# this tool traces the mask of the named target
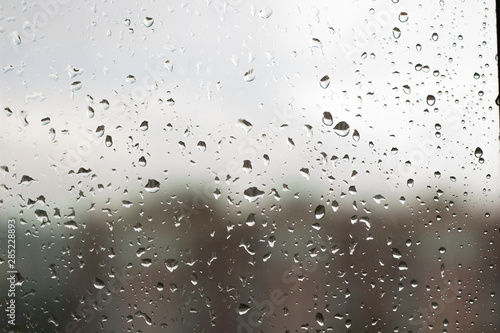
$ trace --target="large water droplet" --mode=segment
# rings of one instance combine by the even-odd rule
[[[338,135],[342,137],[344,137],[348,135],[350,131],[350,127],[349,126],[345,121],[340,121],[342,122],[337,123],[334,128],[334,132]]]
[[[154,21],[154,19],[150,17],[145,17],[144,20],[144,25],[149,28],[150,27],[153,25]]]
[[[250,202],[254,202],[261,198],[263,198],[265,192],[264,192],[260,190],[256,187],[250,187],[244,191],[244,198]]]
[[[153,179],[149,179],[145,187],[146,191],[147,191],[150,193],[155,193],[159,190],[160,186],[160,184],[157,180]]]
[[[322,219],[325,215],[325,207],[322,205],[318,205],[315,210],[315,218],[318,220]]]
[[[431,106],[433,106],[435,103],[435,97],[432,95],[428,95],[426,100],[428,105]]]
[[[179,267],[178,266],[179,262],[175,259],[172,258],[170,259],[165,260],[165,264],[167,269],[171,272],[172,272]]]
[[[474,153],[475,157],[479,158],[482,157],[483,153],[482,149],[479,147],[476,148]]]
[[[322,313],[317,312],[319,313],[316,314],[316,321],[320,326],[324,326],[324,318],[322,314]]]
[[[401,34],[401,32],[399,28],[395,27],[393,29],[393,35],[395,39],[396,39],[400,38]]]
[[[331,113],[327,111],[323,113],[323,117],[322,120],[324,124],[328,126],[332,126],[333,124],[333,118]]]
[[[240,304],[238,308],[238,313],[241,315],[243,315],[249,312],[250,308],[251,307],[245,304]]]

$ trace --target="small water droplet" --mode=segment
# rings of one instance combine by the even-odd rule
[[[316,321],[320,326],[324,326],[324,318],[322,314],[322,313],[317,312],[319,313],[316,314]]]
[[[262,8],[259,12],[259,16],[263,19],[267,19],[268,18],[272,15],[273,11],[271,7],[265,6],[267,7]]]
[[[395,27],[393,29],[393,35],[395,39],[396,39],[400,38],[401,34],[401,30],[399,28]]]
[[[243,315],[249,312],[250,308],[251,307],[245,304],[240,304],[238,308],[238,311],[239,315]]]
[[[414,180],[410,178],[410,179],[407,180],[407,185],[410,189],[411,188],[414,186]]]
[[[402,12],[399,14],[399,18],[400,22],[405,23],[403,22],[407,22],[409,17],[407,13],[406,12]]]
[[[111,147],[113,144],[112,137],[109,135],[107,135],[105,139],[105,143],[106,147]]]
[[[138,163],[141,167],[145,167],[147,164],[146,158],[143,156],[141,156],[138,161]]]
[[[244,80],[247,82],[252,82],[255,78],[256,77],[253,69],[251,69],[247,71],[244,75]]]
[[[411,93],[411,89],[408,85],[404,85],[403,88],[403,92],[407,94],[410,94]]]
[[[244,160],[243,165],[243,171],[248,174],[249,173],[251,173],[252,169],[252,165],[250,160]]]
[[[95,277],[93,281],[93,284],[96,289],[103,289],[105,287],[105,283],[100,279],[96,277]]]
[[[325,112],[323,112],[323,116],[322,120],[324,124],[328,126],[332,126],[333,124],[333,118],[331,113],[327,111]]]
[[[156,193],[160,188],[160,184],[157,180],[153,179],[149,179],[145,187],[146,191],[150,193]]]
[[[149,28],[150,27],[153,25],[154,21],[154,19],[150,17],[145,17],[144,20],[144,25]]]
[[[197,147],[201,152],[205,152],[207,147],[206,148],[206,143],[203,141],[199,141],[197,145]]]
[[[171,258],[166,260],[165,259],[165,264],[167,269],[171,272],[172,272],[178,268],[178,264],[179,264],[178,260]]]
[[[261,198],[263,198],[265,192],[264,192],[260,190],[256,187],[250,187],[245,190],[243,194],[244,194],[245,199],[249,201],[250,202],[254,202]]]
[[[320,80],[320,86],[324,89],[328,88],[328,87],[330,84],[330,79],[328,75],[323,76]]]
[[[439,35],[437,33],[433,33],[431,37],[433,41],[437,41],[439,39]]]
[[[358,131],[356,130],[354,130],[353,135],[352,134],[353,139],[355,142],[359,142],[360,138],[360,135]]]
[[[143,121],[140,125],[140,129],[141,131],[145,131],[148,130],[149,127],[148,122],[149,121]]]
[[[442,254],[444,254],[446,252],[446,248],[444,247],[440,247],[439,249],[439,253]]]

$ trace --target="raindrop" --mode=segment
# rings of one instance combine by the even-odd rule
[[[402,22],[403,23],[408,21],[408,17],[409,18],[407,13],[406,12],[402,12],[399,14],[399,18],[400,22]]]
[[[319,313],[316,314],[316,321],[320,326],[324,326],[324,318],[322,314],[322,313],[317,312]]]
[[[479,79],[480,78],[480,74],[476,72],[474,74],[474,79]]]
[[[431,106],[433,106],[435,103],[435,97],[432,95],[428,95],[426,100],[428,105]]]
[[[128,75],[125,80],[126,82],[131,84],[136,82],[136,78],[132,75]]]
[[[411,93],[411,89],[408,85],[404,85],[403,88],[403,92],[407,94],[410,94]]]
[[[159,190],[160,186],[160,184],[157,180],[153,179],[149,179],[145,187],[146,191],[147,191],[150,193],[155,193]]]
[[[330,84],[330,79],[328,75],[323,76],[320,80],[320,86],[324,89],[328,88],[328,87]]]
[[[439,39],[439,35],[437,33],[433,33],[431,37],[433,41],[437,41]]]
[[[237,123],[237,126],[242,128],[245,132],[247,134],[252,129],[253,125],[248,121],[244,119],[239,119]]]
[[[480,158],[482,157],[483,153],[482,149],[479,147],[477,147],[474,152],[475,157]]]
[[[356,130],[354,130],[353,135],[352,134],[353,139],[355,142],[359,142],[360,138],[360,135],[358,131]]]
[[[323,112],[323,116],[322,120],[324,124],[328,126],[332,126],[333,124],[333,118],[330,112],[326,111],[327,112]]]
[[[96,128],[95,132],[97,137],[99,138],[103,136],[105,131],[105,127],[104,125],[100,125]]]
[[[439,253],[442,254],[444,254],[446,252],[446,248],[442,247],[439,248]]]
[[[262,19],[266,19],[270,17],[271,16],[273,12],[272,8],[268,7],[264,7],[259,11],[259,15]]]
[[[15,32],[13,32],[12,35],[12,39],[14,44],[16,45],[20,45],[21,43],[21,37]]]
[[[164,64],[165,68],[169,71],[172,72],[173,70],[173,64],[171,60],[166,60]]]
[[[138,161],[138,163],[141,167],[145,167],[147,164],[146,158],[143,156],[141,156]]]
[[[105,143],[106,147],[111,147],[113,144],[112,137],[109,135],[107,135],[105,139]]]
[[[145,17],[144,20],[144,25],[149,28],[150,27],[153,25],[154,21],[154,19],[150,17]]]
[[[82,85],[81,81],[75,81],[71,83],[71,91],[73,91],[73,92],[81,89]]]
[[[411,188],[414,186],[414,180],[410,178],[410,179],[407,180],[407,185],[410,189]]]
[[[250,202],[254,202],[261,198],[263,198],[265,192],[264,192],[260,190],[256,187],[251,187],[247,189],[243,192],[245,199],[249,201]]]
[[[416,44],[416,49],[419,53],[422,49],[422,48],[421,44]]]
[[[88,107],[87,114],[88,118],[93,118],[95,116],[95,112],[93,108],[89,106]]]
[[[250,306],[249,306],[245,304],[240,304],[238,308],[238,313],[241,315],[243,315],[250,311]]]
[[[244,160],[243,165],[243,171],[248,174],[249,173],[251,173],[252,169],[252,165],[250,160]]]
[[[172,272],[179,267],[178,266],[179,262],[175,259],[172,258],[170,259],[165,260],[165,264],[167,269],[171,272]]]
[[[342,137],[344,137],[348,135],[350,131],[350,127],[349,126],[345,121],[340,121],[342,122],[337,123],[334,128],[334,132],[338,135]]]
[[[206,143],[203,141],[199,141],[197,145],[197,147],[201,152],[205,152],[206,150]]]
[[[325,215],[325,207],[322,205],[318,205],[315,210],[315,218],[318,220],[322,219]]]
[[[399,28],[395,27],[393,29],[393,35],[395,39],[396,39],[400,38],[401,34],[401,32]]]
[[[96,289],[103,289],[105,287],[105,283],[100,279],[96,277],[95,277],[93,281],[93,284]]]
[[[253,69],[251,69],[247,71],[244,75],[244,79],[246,82],[250,82],[254,80],[255,78],[255,74]]]
[[[148,130],[149,127],[148,122],[149,121],[143,121],[140,125],[140,129],[141,131],[145,131]]]

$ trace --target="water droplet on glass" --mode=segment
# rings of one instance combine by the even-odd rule
[[[316,314],[316,321],[320,326],[324,326],[324,318],[322,314],[322,313],[317,312],[319,313]]]
[[[342,122],[337,123],[334,128],[334,132],[338,135],[342,137],[344,137],[348,135],[350,131],[350,127],[349,126],[345,121],[340,121]]]
[[[408,85],[404,85],[403,88],[403,92],[407,94],[410,94],[411,93],[411,89]]]
[[[433,33],[431,37],[433,41],[437,41],[439,38],[438,34],[437,33]]]
[[[260,190],[256,187],[251,187],[247,189],[243,192],[245,199],[249,201],[250,202],[254,202],[261,198],[263,198],[265,192],[264,192]]]
[[[126,82],[131,84],[136,82],[136,78],[132,75],[128,75],[125,80]]]
[[[197,145],[197,147],[201,152],[205,152],[206,150],[206,143],[203,141],[199,141]]]
[[[243,315],[247,313],[248,311],[249,313],[250,308],[251,307],[245,304],[240,304],[238,308],[238,311],[239,315]]]
[[[145,167],[147,164],[146,158],[143,156],[141,156],[138,161],[138,163],[141,167]]]
[[[99,138],[103,136],[105,131],[105,127],[104,125],[100,125],[96,128],[95,132],[97,137]]]
[[[480,74],[476,72],[474,74],[474,79],[479,79],[480,78]]]
[[[73,92],[81,89],[82,85],[81,81],[75,81],[71,83],[71,91],[73,91]]]
[[[153,179],[149,179],[145,187],[146,191],[150,193],[155,193],[159,190],[160,186],[160,184],[157,180]]]
[[[399,18],[400,22],[405,23],[403,22],[407,22],[409,17],[407,13],[406,12],[402,12],[399,14]]]
[[[418,281],[414,279],[410,282],[411,287],[416,288],[418,285]]]
[[[272,15],[273,11],[271,7],[265,6],[267,7],[262,8],[259,12],[259,16],[264,19],[266,19],[268,18]]]
[[[238,119],[237,126],[242,128],[245,132],[247,134],[252,129],[253,125],[248,121],[244,119]]]
[[[401,34],[401,32],[399,28],[395,27],[393,29],[393,35],[395,39],[396,39],[400,38]]]
[[[89,106],[88,107],[87,114],[88,118],[93,118],[95,116],[95,112],[93,108]]]
[[[482,157],[483,153],[482,149],[479,147],[477,147],[474,152],[475,157],[479,158]]]
[[[416,44],[416,49],[419,53],[422,49],[422,48],[421,44]]]
[[[444,254],[446,252],[446,248],[442,247],[439,248],[439,253],[442,254]]]
[[[244,75],[244,79],[246,82],[250,82],[254,80],[255,78],[255,74],[253,69],[251,69],[247,71]]]
[[[178,266],[179,262],[175,259],[172,258],[165,260],[165,264],[167,269],[171,272],[172,272],[179,267]]]
[[[149,28],[150,27],[153,25],[154,21],[154,19],[150,17],[145,17],[144,20],[144,25]]]
[[[318,220],[322,219],[325,215],[325,211],[326,211],[324,206],[322,205],[318,205],[315,210],[315,218]]]
[[[435,103],[435,97],[432,95],[428,95],[426,100],[428,105],[431,106],[433,106]]]
[[[414,180],[410,178],[410,179],[407,180],[407,185],[410,189],[411,188],[414,186]]]
[[[333,124],[333,118],[330,112],[326,111],[327,112],[323,112],[323,116],[322,120],[324,124],[328,126],[332,126]]]
[[[149,127],[148,122],[149,121],[143,121],[140,125],[140,129],[141,131],[145,131],[148,130]]]
[[[252,165],[250,160],[244,160],[243,165],[243,171],[248,174],[249,173],[252,171]]]
[[[165,61],[164,65],[167,70],[171,72],[173,71],[173,64],[171,60],[166,60],[168,61]]]
[[[105,283],[100,279],[96,277],[95,277],[93,281],[93,284],[96,289],[103,289],[105,287]]]
[[[113,144],[112,137],[109,135],[107,135],[105,139],[105,143],[106,147],[111,147]]]
[[[323,76],[320,80],[320,86],[324,89],[328,88],[328,87],[330,84],[330,79],[328,75]]]
[[[360,138],[360,135],[358,131],[356,130],[354,130],[353,135],[352,134],[353,139],[355,142],[359,142]]]
[[[20,45],[21,43],[21,37],[15,32],[13,32],[12,35],[12,40],[15,45]]]

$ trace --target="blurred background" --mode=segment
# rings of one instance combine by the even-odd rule
[[[495,332],[499,326],[498,309],[499,208],[498,75],[494,1],[448,1],[420,2],[396,0],[329,2],[215,0],[162,2],[43,0],[0,4],[1,130],[0,265],[3,314],[7,303],[7,219],[16,219],[17,254],[16,327],[9,326],[5,314],[0,317],[1,332],[428,332]]]

